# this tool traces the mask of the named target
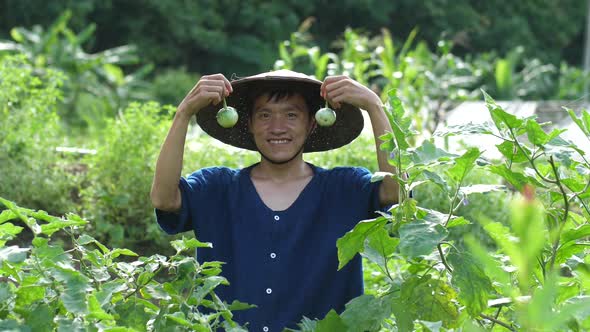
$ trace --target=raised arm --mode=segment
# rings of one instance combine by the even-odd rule
[[[388,163],[388,153],[379,149],[380,142],[379,137],[392,129],[384,110],[383,104],[377,94],[365,86],[346,76],[330,76],[325,79],[321,89],[323,97],[325,98],[337,108],[339,108],[341,103],[347,103],[355,106],[367,111],[371,122],[374,135],[379,170],[386,172],[395,173],[395,168]],[[386,206],[398,202],[399,190],[398,183],[390,177],[385,177],[380,187],[379,197],[381,205]]]
[[[150,196],[152,204],[155,208],[165,211],[175,212],[181,209],[181,194],[178,186],[181,175],[185,142],[187,132],[190,118],[196,114],[202,109],[211,103],[218,104],[233,91],[230,82],[221,74],[215,74],[216,75],[203,76],[183,100],[178,107],[170,129],[162,146],[157,160],[155,173],[152,185]]]

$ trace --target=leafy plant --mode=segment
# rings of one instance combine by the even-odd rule
[[[77,189],[80,179],[76,171],[76,161],[60,155],[54,150],[63,142],[64,132],[61,127],[57,109],[62,96],[61,88],[64,77],[58,72],[51,70],[35,75],[27,60],[22,56],[9,56],[0,59],[0,129],[0,193],[33,207],[59,213],[74,210]]]
[[[381,149],[392,152],[390,162],[396,166],[396,174],[376,173],[375,180],[390,175],[400,183],[400,202],[378,218],[362,221],[337,242],[340,269],[358,253],[377,267],[382,276],[378,288],[349,302],[342,313],[331,312],[319,321],[304,320],[299,324],[302,331],[323,331],[326,326],[339,326],[340,331],[419,330],[489,329],[528,330],[584,330],[590,328],[590,321],[586,313],[590,310],[589,286],[587,282],[589,261],[586,255],[586,239],[590,236],[588,200],[590,196],[590,166],[583,151],[560,137],[563,130],[557,129],[547,133],[534,118],[519,118],[506,112],[484,92],[486,103],[495,123],[488,125],[449,127],[438,135],[455,135],[468,132],[502,137],[503,142],[497,146],[506,159],[496,162],[484,160],[479,149],[470,148],[459,154],[445,152],[426,139],[420,147],[412,148],[408,141],[415,132],[400,99],[392,91],[387,108],[393,132],[383,135]],[[507,186],[496,184],[466,184],[467,175],[478,167],[501,176],[505,182],[523,194],[515,193],[511,205],[511,216],[508,225],[480,216],[474,216],[473,220],[456,216],[455,212],[470,196],[480,193],[508,190]],[[409,196],[410,191],[425,184],[437,185],[450,202],[446,211],[431,210],[419,206],[417,201]],[[571,117],[590,140],[590,113],[584,111],[580,117],[570,110]],[[492,240],[491,246],[486,246],[469,234],[474,222],[478,223]]]
[[[61,218],[52,216],[43,211],[35,211],[19,207],[10,201],[0,198],[0,204],[6,208],[0,214],[0,330],[39,331],[83,330],[94,331],[211,331],[220,328],[235,332],[247,330],[232,320],[232,311],[248,309],[252,306],[236,301],[228,305],[216,296],[214,290],[228,283],[221,275],[221,262],[198,263],[193,256],[184,256],[200,247],[210,247],[210,243],[202,243],[195,239],[181,239],[170,242],[176,253],[169,257],[157,255],[142,258],[129,249],[116,248],[110,249],[89,235],[77,231],[88,222],[73,213]],[[19,223],[24,224],[34,235],[30,247],[6,246],[25,229]],[[57,233],[69,238],[70,248],[54,244],[52,238]]]
[[[130,100],[145,100],[149,98],[147,94],[140,92],[147,90],[147,85],[144,80],[153,67],[150,65],[143,66],[131,74],[125,74],[121,66],[139,64],[139,58],[135,47],[130,45],[113,48],[92,54],[86,53],[82,47],[91,40],[96,29],[95,24],[90,24],[77,34],[67,26],[72,15],[71,11],[65,10],[51,25],[47,30],[37,25],[30,29],[22,27],[16,27],[11,30],[11,36],[14,41],[0,41],[0,54],[5,53],[11,54],[18,53],[23,54],[36,71],[43,71],[47,68],[62,71],[65,75],[64,96],[63,102],[65,106],[60,115],[66,120],[74,124],[81,125],[79,111],[79,99],[87,94],[104,99],[109,107],[101,110],[113,115]]]

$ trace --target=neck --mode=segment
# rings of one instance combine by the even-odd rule
[[[252,175],[257,178],[262,178],[279,182],[282,181],[286,181],[307,176],[312,175],[312,171],[309,165],[303,161],[302,156],[300,155],[289,162],[280,164],[274,163],[261,156],[261,162],[252,169]]]

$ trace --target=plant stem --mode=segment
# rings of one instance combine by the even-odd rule
[[[560,190],[564,200],[564,207],[563,222],[559,226],[559,230],[556,237],[552,250],[552,254],[549,267],[553,269],[556,257],[557,252],[560,242],[560,236],[564,226],[567,221],[568,216],[569,212],[569,201],[567,195],[559,178],[559,175],[554,161],[553,156],[550,156],[549,161],[555,177],[555,181],[557,185]]]
[[[449,266],[447,262],[443,252],[442,249],[442,245],[440,242],[437,246],[438,251],[441,258],[441,262],[450,273],[453,273],[453,269]]]

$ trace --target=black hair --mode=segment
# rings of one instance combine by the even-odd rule
[[[282,99],[288,98],[299,94],[304,98],[306,105],[308,111],[311,117],[317,110],[317,106],[310,99],[306,97],[308,95],[302,91],[295,89],[286,89],[276,88],[278,89],[264,90],[258,91],[252,94],[252,98],[249,99],[249,108],[248,106],[249,117],[252,117],[252,112],[254,108],[254,103],[257,98],[261,96],[267,95],[267,101],[278,101]]]

